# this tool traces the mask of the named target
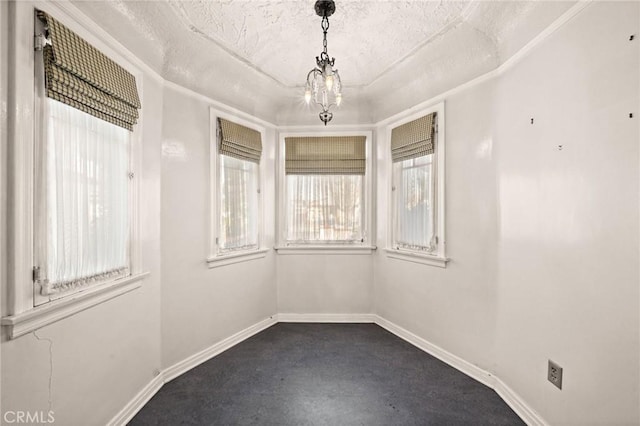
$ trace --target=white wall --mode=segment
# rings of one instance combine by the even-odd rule
[[[638,225],[639,133],[640,3],[623,3],[593,3],[544,42],[500,79],[496,100],[499,241],[497,295],[497,374],[552,424],[639,424],[639,320]],[[547,361],[550,357],[564,368],[564,386],[561,392],[546,382]],[[636,41],[628,41],[631,34],[636,34]]]
[[[447,164],[447,253],[452,259],[446,270],[389,259],[379,252],[376,262],[376,313],[498,376],[550,424],[637,424],[639,396],[638,182],[639,30],[639,3],[593,3],[532,50],[524,59],[494,78],[446,97]],[[379,169],[379,246],[385,242],[389,169]],[[549,357],[564,367],[564,386],[561,392],[545,380]],[[630,34],[637,34],[634,42],[629,41]]]
[[[210,145],[209,101],[186,91],[165,87],[164,96],[162,166],[162,329],[163,367],[168,367],[276,313],[275,255],[270,250],[265,258],[209,269],[206,262],[209,253],[210,207],[209,168]],[[263,158],[261,163],[266,181],[262,189],[265,214],[265,247],[273,248],[274,198],[275,131],[270,127],[263,142]],[[222,111],[233,116],[234,111]]]
[[[495,298],[497,222],[492,108],[496,81],[491,80],[447,98],[445,103],[446,149],[446,255],[452,259],[446,269],[388,258],[383,250],[378,250],[375,261],[375,310],[377,314],[437,345],[485,369],[491,369],[494,358],[493,339],[495,327]],[[385,127],[380,127],[379,134],[378,158],[386,160],[378,162],[378,245],[381,249],[387,245],[388,235],[391,164],[388,160],[389,142],[386,138]]]
[[[360,314],[371,313],[373,308],[373,279],[372,256],[368,254],[331,254],[316,254],[312,255],[277,255],[278,309],[279,313],[326,314]]]

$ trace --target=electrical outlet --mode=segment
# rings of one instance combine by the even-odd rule
[[[560,389],[562,389],[563,369],[557,364],[551,360],[548,360],[548,380],[553,384]]]

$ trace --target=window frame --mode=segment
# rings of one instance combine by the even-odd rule
[[[389,164],[389,183],[387,191],[387,195],[389,202],[388,215],[387,238],[385,251],[388,257],[407,261],[445,268],[449,259],[446,255],[446,247],[445,222],[446,218],[445,205],[445,153],[446,149],[445,138],[445,102],[440,102],[417,112],[390,123],[386,127],[386,157]],[[432,252],[404,247],[400,247],[395,244],[397,228],[396,221],[396,197],[394,193],[395,175],[390,146],[392,130],[406,123],[435,112],[437,115],[434,134],[435,138],[435,146],[432,163],[435,167],[434,180],[435,178],[434,204],[435,208],[434,231],[437,238],[436,248]]]
[[[35,58],[41,52],[33,50],[34,36],[37,30],[34,4],[29,2],[18,2],[13,4],[14,31],[8,47],[15,55],[10,65],[10,89],[8,95],[16,102],[12,109],[21,113],[10,113],[7,120],[11,155],[7,159],[9,166],[8,197],[8,251],[7,288],[8,302],[0,324],[6,327],[10,340],[139,288],[150,272],[143,271],[140,240],[139,207],[140,193],[143,119],[142,114],[130,137],[130,167],[134,177],[131,181],[130,201],[130,272],[128,276],[104,281],[36,306],[36,293],[40,291],[33,279],[33,269],[35,265],[34,241],[35,199],[35,160],[36,144],[41,142],[37,135],[43,133],[36,129],[43,119],[38,113],[40,99],[37,89],[36,66],[42,63]],[[99,37],[73,20],[63,7],[48,3],[38,4],[37,8],[53,15],[66,26],[106,54],[136,77],[141,100],[143,100],[143,72],[115,49],[113,40]]]
[[[207,258],[207,264],[210,269],[231,264],[265,257],[269,250],[264,245],[264,204],[265,170],[264,163],[265,151],[264,146],[266,139],[266,128],[254,122],[241,118],[236,115],[231,115],[210,106],[210,156],[209,160],[210,168],[209,185],[210,209],[209,252]],[[220,220],[221,210],[219,177],[221,172],[219,146],[220,128],[218,124],[218,118],[233,122],[259,132],[263,143],[263,149],[258,167],[258,205],[257,242],[257,247],[219,252],[217,242],[220,235]]]
[[[281,131],[278,136],[277,175],[277,200],[276,253],[281,254],[371,254],[376,248],[373,244],[375,240],[373,216],[373,173],[374,167],[373,154],[373,132],[369,130],[343,130],[328,131],[323,130],[297,131]],[[285,139],[289,137],[341,137],[344,136],[365,136],[366,164],[363,186],[364,203],[363,228],[364,242],[337,242],[333,241],[323,242],[312,241],[308,243],[300,242],[294,243],[286,241],[286,198],[285,149]]]

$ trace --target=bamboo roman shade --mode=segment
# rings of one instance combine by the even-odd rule
[[[285,174],[331,174],[364,175],[366,166],[366,136],[354,136],[352,137],[293,137],[285,138]]]
[[[38,10],[37,15],[44,23],[51,44],[43,47],[46,96],[71,106],[101,119],[129,130],[136,124],[139,115],[138,110],[141,106],[134,76],[83,39],[46,13]]]
[[[393,129],[391,135],[391,149],[393,162],[397,162],[415,158],[431,154],[434,152],[434,125],[437,113],[433,113],[404,124]]]
[[[221,132],[219,143],[219,153],[225,155],[240,159],[259,163],[262,150],[261,134],[257,131],[224,119],[218,118]]]

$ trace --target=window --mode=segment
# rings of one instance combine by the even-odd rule
[[[48,38],[38,58],[36,86],[40,108],[36,131],[42,136],[36,141],[34,236],[34,305],[39,305],[103,283],[130,275],[131,210],[130,189],[131,170],[130,157],[131,132],[138,119],[140,105],[135,79],[132,75],[48,14],[38,11],[42,36]]]
[[[267,249],[260,249],[262,207],[260,163],[262,152],[262,132],[219,116],[219,112],[211,109],[212,131],[212,157],[211,161],[212,173],[212,241],[211,254],[208,260],[209,267],[214,267],[265,256]]]
[[[400,248],[433,252],[436,246],[434,223],[435,217],[434,206],[435,202],[434,197],[433,158],[435,154],[429,154],[421,157],[395,162],[393,166],[395,235],[395,246]]]
[[[220,175],[219,179],[220,213],[218,253],[241,250],[250,250],[258,247],[259,185],[259,168],[258,164],[250,161],[238,159],[225,155],[220,155]]]
[[[362,242],[363,236],[363,219],[362,215],[363,187],[363,176],[339,175],[287,175],[286,179],[287,205],[286,215],[287,221],[287,241],[296,243],[315,242]]]
[[[444,139],[437,124],[443,120],[444,109],[442,104],[427,113],[410,121],[391,126],[390,133],[392,168],[391,201],[391,236],[390,247],[387,251],[391,257],[414,261],[419,261],[437,266],[445,266],[447,260],[444,253]]]
[[[363,248],[370,250],[368,230],[370,208],[368,208],[370,188],[368,166],[370,137],[366,134],[328,136],[282,135],[281,144],[281,170],[280,201],[282,214],[280,221],[280,244],[279,251],[285,252],[287,248],[322,247]]]
[[[12,127],[19,136],[10,141],[14,158],[8,194],[10,210],[9,273],[7,315],[0,320],[10,338],[17,337],[138,288],[148,273],[141,271],[138,231],[138,180],[133,177],[139,158],[139,133],[133,131],[138,119],[141,106],[135,76],[47,13],[37,10],[35,20],[27,18],[33,16],[33,5],[16,3],[16,34],[27,34],[35,29],[36,49],[15,49],[12,90],[19,114],[11,115]]]
[[[35,254],[37,273],[36,285],[41,287],[36,299],[37,305],[83,289],[90,285],[129,275],[130,209],[129,171],[130,132],[58,101],[47,98],[45,102],[47,129],[42,148],[38,150],[38,168],[41,178],[36,181],[37,195],[36,199]]]

